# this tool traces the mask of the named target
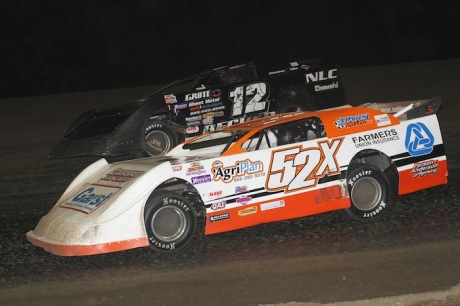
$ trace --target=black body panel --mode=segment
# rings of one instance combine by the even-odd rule
[[[297,106],[305,110],[314,110],[346,105],[344,92],[339,72],[334,62],[328,62],[322,58],[289,62],[257,61],[230,67],[222,67],[174,82],[141,100],[113,108],[89,111],[78,117],[65,134],[61,141],[50,151],[49,158],[62,158],[87,155],[110,157],[146,152],[145,136],[148,124],[160,121],[175,133],[178,141],[209,131],[219,129],[224,126],[275,113],[291,110]]]

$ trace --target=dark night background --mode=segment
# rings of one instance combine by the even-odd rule
[[[224,65],[236,64],[256,58],[276,57],[290,60],[325,55],[337,56],[340,67],[379,65],[458,58],[460,54],[460,1],[380,1],[308,0],[300,1],[282,0],[225,1],[159,0],[105,1],[96,0],[0,0],[0,26],[2,33],[0,61],[0,98],[16,97],[159,84]]]

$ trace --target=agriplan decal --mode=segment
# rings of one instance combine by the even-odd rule
[[[213,174],[213,180],[216,181],[221,180],[225,183],[229,183],[233,181],[238,181],[247,180],[264,175],[263,170],[263,163],[260,161],[252,161],[248,159],[242,161],[238,161],[233,165],[226,168],[222,162],[217,160],[213,162],[211,170]]]
[[[302,146],[296,146],[285,149],[273,151],[270,165],[267,176],[266,185],[266,189],[270,191],[282,190],[286,193],[306,188],[311,188],[316,186],[319,179],[327,175],[334,175],[340,173],[340,167],[336,159],[337,154],[344,138],[338,138],[330,141],[326,140],[318,143],[318,147],[303,148]]]

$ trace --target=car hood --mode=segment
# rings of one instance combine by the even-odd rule
[[[158,109],[163,106],[164,102],[157,97],[152,97],[144,101],[138,101],[130,103],[117,107],[102,109],[95,109],[85,112],[76,119],[68,129],[58,144],[54,146],[48,156],[48,158],[65,158],[69,157],[93,155],[105,157],[110,156],[116,156],[134,153],[144,151],[143,132],[143,126],[150,116]]]

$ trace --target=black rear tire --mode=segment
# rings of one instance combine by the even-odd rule
[[[339,211],[343,216],[359,221],[370,221],[381,217],[390,208],[391,188],[389,180],[383,172],[377,167],[370,165],[362,165],[351,170],[347,175],[347,183],[351,204],[350,208]]]
[[[190,243],[194,235],[196,227],[196,215],[193,207],[185,198],[173,192],[167,191],[155,191],[148,201],[144,209],[144,222],[149,242],[149,245],[152,250],[159,252],[171,252],[182,249]]]
[[[173,148],[178,144],[178,140],[175,136],[175,134],[167,125],[160,121],[156,120],[152,120],[147,123],[145,130],[146,156],[158,156],[163,155]]]

